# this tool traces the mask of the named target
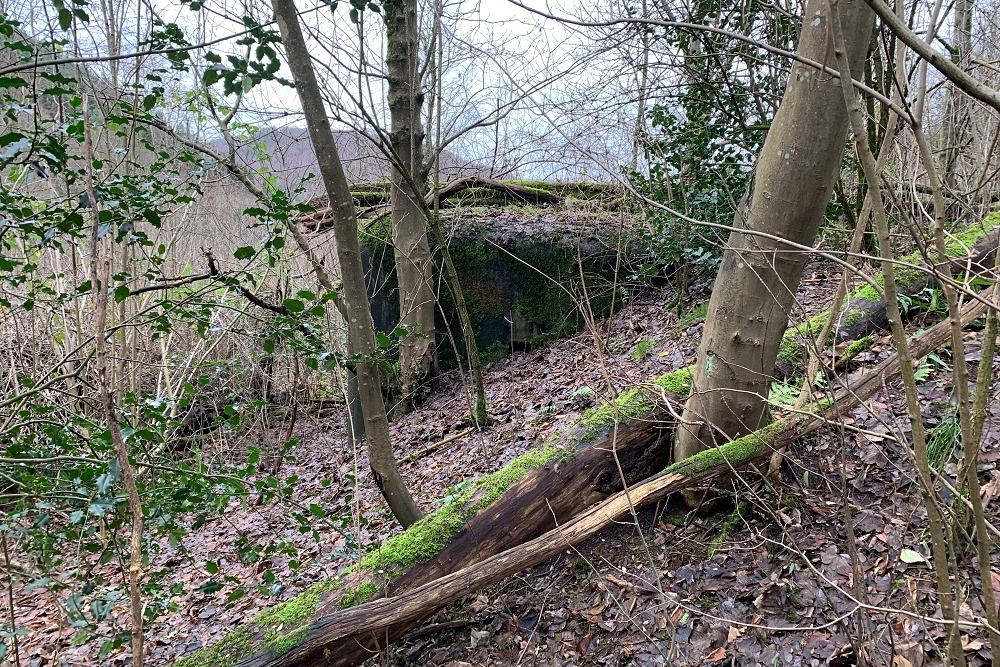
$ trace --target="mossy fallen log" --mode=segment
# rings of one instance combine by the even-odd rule
[[[631,388],[613,400],[591,408],[576,422],[492,474],[475,481],[405,532],[392,538],[335,578],[318,584],[233,631],[221,641],[177,662],[177,667],[229,667],[257,651],[277,656],[301,639],[311,619],[385,595],[408,590],[528,540],[623,488],[617,467],[629,472],[625,481],[629,484],[656,472],[669,455],[672,414],[682,409],[680,403],[690,392],[693,367],[686,367],[661,375],[647,385]],[[711,450],[686,465],[710,464],[721,453]],[[750,442],[740,439],[724,452],[729,460]],[[875,338],[870,335],[861,342],[868,346]],[[505,519],[512,516],[520,517],[514,525]]]
[[[228,667],[259,650],[278,655],[302,638],[310,618],[365,602],[370,599],[426,581],[520,543],[547,530],[554,518],[560,521],[624,488],[611,447],[626,474],[625,483],[633,483],[659,470],[669,455],[669,439],[660,429],[670,415],[663,401],[676,401],[674,411],[690,390],[690,368],[684,368],[663,374],[647,386],[629,389],[614,400],[589,409],[580,419],[495,472],[478,479],[400,535],[391,538],[336,577],[308,588],[305,592],[232,631],[219,642],[175,662],[176,667]],[[514,515],[520,519],[498,531]]]
[[[865,284],[847,296],[845,304],[832,330],[830,343],[838,344],[841,356],[857,354],[872,336],[888,330],[888,321],[883,294],[870,284]],[[954,275],[977,276],[985,274],[995,267],[997,246],[1000,241],[1000,211],[950,237],[946,246],[951,262],[951,270]],[[932,288],[936,281],[932,272],[913,267],[927,267],[926,259],[916,252],[901,258],[903,266],[897,267],[895,275],[901,302],[901,314],[909,319],[933,306],[934,296]],[[801,369],[806,357],[808,346],[822,330],[830,316],[829,311],[824,311],[786,332],[779,350],[777,368],[778,374],[787,378]],[[880,273],[874,281],[881,286],[882,277]],[[944,307],[943,297],[938,302]]]
[[[846,385],[826,399],[809,405],[806,409],[717,448],[707,450],[672,465],[648,479],[611,496],[521,544],[483,555],[441,576],[397,587],[394,595],[317,616],[307,627],[298,629],[300,642],[282,654],[269,649],[239,663],[239,667],[302,667],[316,665],[357,665],[447,604],[525,568],[546,561],[571,546],[597,533],[631,509],[742,469],[756,461],[766,460],[774,450],[782,449],[850,411],[862,401],[880,390],[899,373],[899,358],[895,354],[871,369],[847,380]],[[946,321],[929,328],[909,343],[912,358],[921,359],[950,338],[950,323]],[[964,309],[960,318],[965,326],[985,313],[986,305],[977,299]],[[506,516],[493,531],[512,529],[525,518]],[[550,492],[552,499],[571,491],[555,487]]]
[[[585,507],[599,502],[623,488],[618,468],[627,471],[625,482],[630,484],[656,471],[669,452],[672,417],[690,390],[691,368],[684,368],[662,375],[649,384],[626,391],[615,400],[590,409],[581,420],[494,473],[476,481],[403,534],[393,538],[334,579],[319,584],[238,629],[218,643],[178,662],[178,667],[228,667],[255,652],[277,657],[305,636],[310,620],[386,595],[410,590],[533,538],[558,522],[566,521]],[[692,476],[700,469],[743,461],[743,454],[754,455],[752,445],[776,435],[773,425],[730,444],[726,449],[712,450],[677,465]],[[870,334],[846,346],[840,357],[855,354],[877,339]],[[786,331],[786,341],[801,335],[797,328]],[[947,331],[939,324],[929,332]],[[919,341],[941,344],[925,336]],[[873,393],[881,384],[870,387]],[[984,307],[977,301],[972,307]]]

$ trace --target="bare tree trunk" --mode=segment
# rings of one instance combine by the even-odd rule
[[[433,353],[435,328],[434,317],[436,303],[433,287],[432,264],[427,234],[427,226],[420,200],[427,189],[422,150],[424,134],[421,122],[423,99],[418,72],[419,42],[416,0],[390,0],[384,4],[386,25],[388,104],[391,118],[390,139],[393,156],[391,163],[391,184],[392,230],[400,310],[400,322],[407,330],[400,343],[401,408],[405,411],[412,403],[416,387],[430,370]]]
[[[769,131],[756,168],[751,205],[745,221],[738,218],[727,245],[710,302],[691,396],[687,402],[674,449],[675,461],[759,428],[765,422],[766,399],[781,338],[808,253],[792,249],[777,240],[742,231],[758,232],[805,245],[813,244],[841,164],[847,133],[846,110],[837,79],[797,62],[793,67],[783,98]],[[806,59],[823,62],[828,58],[829,9],[823,0],[809,1],[797,52]],[[863,0],[849,0],[842,13],[851,65],[860,72],[872,31],[873,13]]]
[[[639,83],[638,102],[630,165],[631,172],[636,172],[638,168],[640,150],[645,151],[646,142],[645,131],[646,124],[645,119],[647,99],[649,94],[649,81],[648,72],[649,66],[650,38],[648,29],[646,25],[639,25],[638,28],[641,32],[641,48],[639,68]],[[643,0],[641,10],[641,19],[649,19],[648,0]]]
[[[107,341],[108,310],[108,294],[111,281],[111,256],[102,257],[99,230],[100,210],[94,187],[94,175],[92,167],[94,158],[90,127],[84,122],[84,149],[87,158],[85,176],[85,194],[93,219],[90,236],[91,286],[93,297],[94,337],[95,346],[94,355],[99,396],[108,425],[108,430],[127,495],[130,521],[129,563],[127,574],[130,607],[132,663],[135,667],[143,667],[145,661],[141,589],[142,577],[142,549],[144,518],[142,505],[134,471],[118,420]],[[89,118],[88,96],[84,95],[83,109],[85,118]]]
[[[365,418],[370,464],[375,480],[395,516],[403,526],[408,526],[421,518],[422,514],[403,483],[393,454],[388,422],[375,359],[374,335],[360,255],[356,211],[331,129],[306,43],[301,30],[293,0],[272,0],[272,6],[281,32],[289,67],[294,79],[318,162],[320,173],[330,201],[337,255],[341,270],[343,287],[341,292],[348,329],[348,349],[361,357],[356,366],[360,400]]]
[[[944,146],[943,178],[945,186],[954,191],[959,190],[962,186],[961,180],[963,155],[967,153],[971,139],[971,129],[970,100],[953,86],[948,92],[948,107],[944,119],[945,125],[943,134]],[[955,4],[952,33],[952,60],[963,69],[969,69],[972,48],[973,4],[972,0],[956,0]]]

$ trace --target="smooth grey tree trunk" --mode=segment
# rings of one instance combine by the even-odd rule
[[[318,162],[321,177],[329,198],[335,242],[343,286],[340,297],[343,301],[347,321],[349,353],[362,356],[355,368],[361,405],[365,420],[370,464],[375,480],[395,517],[405,528],[420,519],[423,515],[403,483],[393,453],[386,412],[375,359],[374,333],[360,255],[356,211],[332,132],[309,52],[299,24],[293,0],[271,0],[285,47],[288,64],[294,80]]]
[[[796,61],[757,163],[748,215],[737,214],[711,296],[691,394],[687,402],[674,446],[675,461],[758,429],[766,420],[766,403],[777,353],[808,253],[741,229],[761,232],[804,245],[813,244],[841,166],[848,128],[846,109],[838,79]],[[810,0],[806,7],[797,53],[816,62],[830,62],[833,56],[829,34],[829,8],[825,0]],[[872,31],[873,13],[864,0],[847,0],[842,4],[841,16],[848,42],[847,51],[853,71],[862,71]]]
[[[433,286],[432,262],[428,239],[426,218],[421,202],[426,190],[426,171],[423,164],[423,131],[421,117],[424,97],[418,75],[419,41],[416,0],[388,0],[384,5],[386,31],[388,104],[391,122],[390,141],[393,155],[390,161],[392,234],[398,286],[400,322],[408,330],[400,342],[400,373],[402,396],[401,406],[405,410],[411,406],[417,386],[430,370],[434,351],[436,301]]]

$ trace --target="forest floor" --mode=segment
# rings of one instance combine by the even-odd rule
[[[933,613],[934,589],[929,567],[925,518],[906,449],[894,438],[908,435],[902,393],[894,384],[843,421],[867,434],[829,428],[796,445],[787,458],[781,486],[774,490],[750,476],[711,512],[689,513],[677,502],[667,502],[620,523],[555,560],[521,573],[445,609],[373,664],[445,666],[490,665],[855,665],[861,652],[869,664],[915,667],[937,663],[943,626],[919,618]],[[304,505],[322,499],[328,514],[354,516],[347,540],[332,528],[305,535],[288,518],[288,504],[273,502],[258,507],[234,501],[224,516],[195,529],[185,539],[186,555],[166,547],[152,555],[152,565],[171,571],[164,587],[183,582],[186,590],[173,598],[176,608],[147,629],[150,666],[163,665],[223,636],[232,627],[347,565],[362,550],[399,531],[373,489],[363,451],[349,451],[340,417],[301,417],[294,427],[300,442],[282,468],[282,475],[297,475],[295,498]],[[678,321],[669,294],[648,294],[597,327],[607,340],[606,355],[597,354],[593,334],[585,331],[530,352],[519,352],[489,367],[486,381],[493,424],[484,432],[461,436],[403,467],[403,475],[423,507],[433,507],[454,485],[497,469],[609,394],[609,383],[619,390],[693,362],[701,334],[701,321]],[[17,592],[17,622],[30,630],[21,644],[21,665],[124,665],[130,663],[123,649],[99,661],[98,642],[71,647],[74,632],[57,608],[66,601],[46,588]],[[392,426],[399,458],[467,429],[465,389],[454,377],[444,377],[427,402]],[[946,415],[952,387],[947,349],[921,368],[920,391],[927,423],[932,427]],[[980,474],[989,513],[995,521],[1000,513],[1000,403],[993,401],[989,409]],[[272,598],[250,593],[227,605],[227,588],[212,594],[201,592],[207,560],[217,561],[228,583],[257,586],[268,570],[287,586]],[[838,276],[817,265],[808,271],[798,300],[806,315],[827,307]],[[844,524],[844,487],[853,513],[856,553],[865,582],[855,582]],[[962,636],[972,665],[988,663],[985,636]],[[262,561],[245,563],[236,549],[248,543],[280,548]],[[964,591],[961,608],[964,618],[982,617],[977,591]],[[859,356],[854,365],[867,366],[891,352],[884,343]],[[967,359],[977,362],[982,333],[967,332]],[[283,542],[297,545],[299,566],[293,570],[279,551]],[[874,607],[900,611],[853,613],[852,594]],[[125,616],[115,613],[101,633],[124,627]],[[960,566],[974,568],[972,554],[960,553]],[[954,476],[954,460],[942,469]]]

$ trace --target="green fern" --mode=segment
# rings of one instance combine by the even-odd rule
[[[929,432],[927,442],[927,450],[929,462],[933,468],[940,470],[946,463],[950,461],[961,439],[959,419],[956,412],[952,410],[944,419]]]

